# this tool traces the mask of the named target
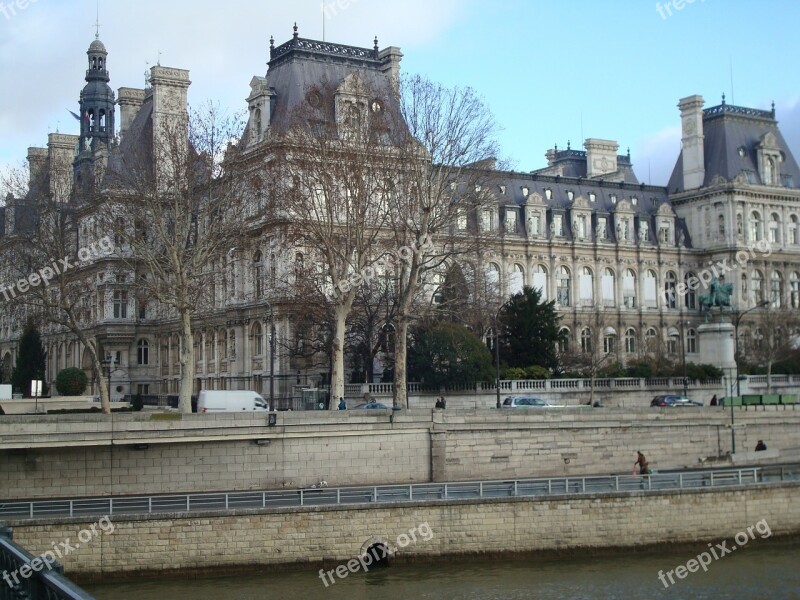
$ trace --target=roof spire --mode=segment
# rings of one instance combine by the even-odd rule
[[[96,31],[95,39],[99,41],[99,26],[100,28],[99,19],[99,0],[97,0],[96,5],[96,21],[95,25]]]
[[[374,42],[374,50],[377,51],[379,50],[378,38],[375,35]]]
[[[295,21],[293,28],[293,38],[298,38],[298,27],[296,22]]]
[[[571,148],[571,143],[569,139],[567,145],[567,150],[570,150]]]
[[[773,119],[775,116],[775,105],[774,101],[772,101],[771,106],[771,112]]]
[[[726,97],[724,91],[722,94],[722,99],[721,103],[723,106],[726,105]]]
[[[269,42],[270,40],[270,50],[274,50],[274,38],[275,37],[271,36]]]

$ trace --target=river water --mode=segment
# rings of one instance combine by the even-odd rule
[[[659,599],[684,600],[800,600],[800,539],[755,538],[747,546],[711,562],[707,572],[690,573],[667,588],[659,579],[659,571],[674,570],[709,548],[703,543],[667,552],[651,551],[612,556],[559,559],[471,559],[454,562],[430,562],[400,565],[349,574],[326,587],[313,569],[284,572],[264,571],[253,575],[191,579],[185,578],[84,585],[99,600],[194,600],[199,599],[254,600],[270,599],[287,600],[567,600],[640,600]]]

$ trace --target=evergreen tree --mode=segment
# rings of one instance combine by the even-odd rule
[[[553,370],[558,367],[556,345],[563,335],[559,326],[560,318],[555,310],[555,301],[543,302],[540,290],[525,286],[522,291],[512,296],[502,307],[499,314],[500,342],[501,361],[511,367],[527,368],[535,365]]]
[[[491,354],[480,338],[459,324],[442,321],[428,328],[417,331],[410,349],[409,358],[409,379],[434,387],[464,384],[473,384],[479,381],[492,381],[494,377]]]
[[[20,339],[16,364],[12,374],[12,385],[15,392],[21,392],[24,397],[31,397],[31,381],[36,380],[44,381],[46,353],[42,345],[40,333],[32,322],[28,322]],[[42,396],[48,392],[43,383]]]

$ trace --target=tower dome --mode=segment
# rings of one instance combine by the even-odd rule
[[[80,144],[80,152],[91,149],[96,149],[98,143],[102,142],[108,145],[114,135],[114,116],[115,98],[114,93],[109,84],[110,79],[107,67],[107,57],[108,53],[103,43],[97,37],[90,45],[87,51],[88,65],[85,78],[86,82],[80,96],[80,111],[81,121]]]

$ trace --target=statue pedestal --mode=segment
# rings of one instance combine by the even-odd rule
[[[698,339],[700,359],[701,364],[711,364],[722,369],[735,369],[736,365],[735,361],[734,326],[730,323],[706,323],[698,327]]]

